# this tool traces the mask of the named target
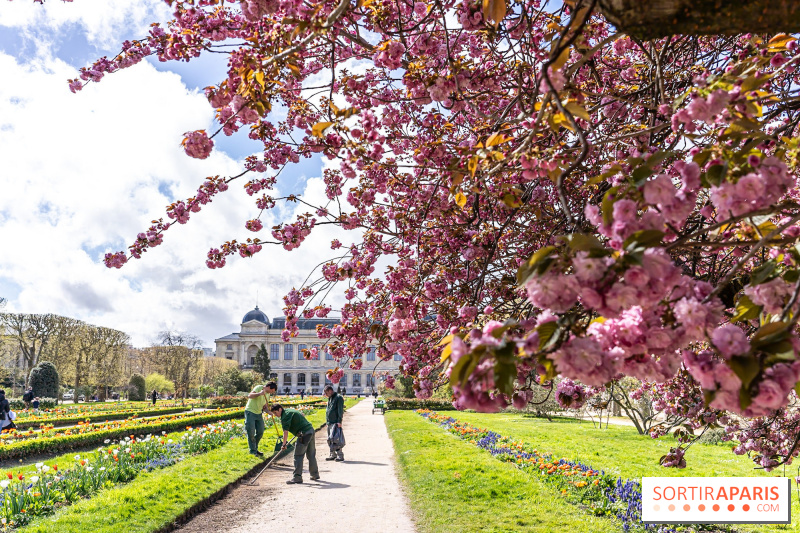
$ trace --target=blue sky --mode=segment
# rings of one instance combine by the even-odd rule
[[[213,53],[187,63],[163,63],[154,58],[106,78],[74,95],[68,92],[67,80],[98,57],[115,55],[122,40],[144,36],[151,21],[166,21],[169,13],[163,1],[81,0],[40,4],[20,0],[0,3],[0,75],[5,82],[0,89],[0,187],[0,295],[9,299],[8,311],[63,314],[128,332],[137,346],[148,344],[159,330],[172,329],[198,334],[210,347],[214,338],[237,331],[240,318],[254,305],[257,291],[261,308],[271,317],[281,315],[281,296],[305,279],[307,267],[331,256],[331,238],[348,239],[327,226],[290,254],[279,248],[269,248],[253,259],[233,258],[223,270],[208,270],[203,263],[208,249],[230,239],[253,236],[243,228],[245,220],[258,215],[252,201],[237,184],[186,224],[169,230],[164,244],[120,270],[106,268],[100,263],[104,253],[124,248],[155,218],[163,216],[165,204],[192,195],[205,176],[238,174],[244,157],[259,152],[259,144],[247,138],[245,131],[231,137],[217,135],[213,156],[203,161],[188,158],[179,146],[184,131],[213,128],[213,110],[201,90],[225,78],[226,56]],[[302,193],[310,200],[324,201],[323,161],[317,156],[284,171],[276,186],[281,194]],[[264,216],[263,238],[270,239],[269,228],[303,211],[291,205]]]

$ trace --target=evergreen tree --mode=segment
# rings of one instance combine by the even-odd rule
[[[134,401],[142,401],[146,400],[146,386],[145,377],[142,375],[137,373],[132,375],[129,381],[129,400]]]
[[[44,360],[32,369],[29,382],[35,396],[42,398],[57,398],[59,386],[59,375],[54,365]]]
[[[262,343],[260,348],[257,353],[255,357],[255,361],[253,371],[261,375],[264,379],[268,379],[271,372],[269,355],[266,348],[264,343]]]

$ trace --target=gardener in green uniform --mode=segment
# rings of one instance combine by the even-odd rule
[[[264,385],[258,385],[253,388],[252,392],[248,394],[248,400],[245,409],[245,427],[250,453],[262,458],[264,454],[258,450],[258,445],[264,433],[265,425],[263,418],[262,411],[269,407],[267,395],[274,395],[277,391],[277,384],[274,382],[269,382]]]
[[[271,411],[274,415],[279,417],[283,428],[283,444],[282,449],[286,449],[287,445],[288,434],[291,433],[297,437],[294,455],[294,467],[293,478],[286,484],[303,484],[302,475],[304,454],[308,459],[310,477],[313,481],[320,479],[316,457],[315,440],[315,432],[311,424],[299,411],[292,409],[284,409],[280,404],[276,404],[271,407]]]

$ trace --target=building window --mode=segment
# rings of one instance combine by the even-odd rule
[[[376,360],[376,356],[375,347],[370,347],[368,352],[367,355],[367,361],[374,361]]]
[[[279,355],[280,345],[278,344],[271,344],[270,353],[270,359],[273,360],[277,360],[279,359]]]
[[[291,344],[288,344],[284,345],[284,360],[293,360],[294,356],[293,351],[293,345]]]
[[[277,373],[270,373],[270,377],[269,375],[270,380],[277,381],[278,375]]]
[[[394,354],[394,361],[402,361],[403,358],[402,357],[399,353],[395,353],[397,354]]]
[[[374,376],[371,374],[366,374],[366,387],[374,387]]]
[[[332,353],[326,349],[325,352],[325,359],[328,360],[332,360],[334,359]]]
[[[361,375],[359,374],[353,374],[353,387],[361,387]]]
[[[297,386],[300,387],[305,387],[306,385],[306,376],[304,373],[300,373],[297,377]]]
[[[344,374],[341,378],[339,384],[342,387],[346,387],[347,385],[348,380],[347,378],[347,374]]]
[[[315,348],[317,348],[317,353],[316,357],[312,357],[312,359],[317,360],[320,358],[319,351],[320,345],[318,344],[314,344],[313,346],[312,344],[312,349]]]
[[[253,365],[255,364],[255,357],[251,357],[250,360],[250,364]]]
[[[307,349],[307,345],[305,344],[299,344],[298,347],[298,360],[301,358],[305,358],[305,354],[304,353]]]
[[[233,345],[231,344],[227,344],[227,345],[226,349],[229,350],[233,350]]]
[[[319,373],[312,373],[311,376],[311,386],[314,387],[319,387],[320,383],[320,377]]]
[[[283,379],[283,385],[286,387],[291,387],[292,385],[292,374],[288,373],[285,373]]]

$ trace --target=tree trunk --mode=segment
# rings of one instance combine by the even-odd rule
[[[599,0],[601,13],[618,29],[630,35],[645,40],[679,34],[702,35],[724,34],[796,32],[800,30],[800,2],[795,0]]]

